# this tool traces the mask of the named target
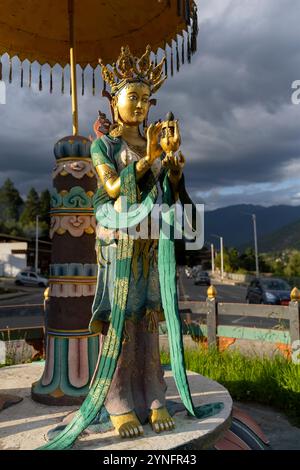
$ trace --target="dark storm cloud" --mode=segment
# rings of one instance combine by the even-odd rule
[[[277,182],[282,179],[285,168],[291,160],[299,156],[300,143],[298,122],[300,114],[300,108],[291,104],[291,84],[298,76],[300,53],[297,43],[298,27],[300,8],[295,2],[251,1],[233,1],[223,1],[222,15],[217,15],[203,20],[200,28],[199,43],[199,53],[196,60],[191,67],[186,69],[184,75],[184,87],[178,95],[178,113],[183,114],[185,146],[193,161],[189,171],[192,187],[199,183],[199,189],[205,190],[214,186],[229,186],[238,184],[271,181]],[[179,75],[174,80],[170,80],[163,99],[167,103],[179,88],[179,83],[183,77]],[[209,2],[217,6],[222,2]],[[201,17],[201,5],[199,1],[199,8]],[[201,3],[206,6],[208,2]]]
[[[300,106],[291,105],[291,83],[300,77],[300,64],[299,29],[300,4],[291,0],[278,1],[268,0],[199,0],[199,26],[198,51],[190,65],[184,65],[178,74],[168,80],[157,96],[159,106],[151,111],[151,119],[163,118],[167,111],[172,110],[180,122],[183,144],[182,148],[187,160],[185,173],[189,188],[198,201],[204,199],[211,208],[239,202],[250,202],[267,204],[288,203],[298,203],[297,182],[291,180],[299,169],[300,137],[299,127],[300,117]],[[17,85],[8,85],[7,106],[0,106],[1,124],[0,135],[1,182],[9,175],[24,193],[32,184],[40,189],[51,186],[51,169],[53,165],[53,144],[61,137],[71,133],[70,110],[70,97],[59,94],[58,69],[53,95],[20,89]],[[79,98],[81,134],[89,136],[98,108],[107,111],[107,103],[88,94]],[[272,184],[272,188],[266,188],[265,183]]]

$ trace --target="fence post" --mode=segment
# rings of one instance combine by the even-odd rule
[[[217,300],[217,292],[216,288],[212,285],[207,290],[207,331],[208,347],[217,347],[218,342],[217,341],[217,327],[218,323]]]
[[[300,341],[300,328],[299,309],[300,295],[300,291],[295,287],[291,292],[291,300],[289,304],[289,313],[290,327],[290,331],[291,345],[296,341]]]

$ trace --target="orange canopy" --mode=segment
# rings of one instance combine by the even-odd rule
[[[48,63],[51,67],[59,63],[63,68],[70,63],[72,100],[73,134],[78,133],[77,88],[76,63],[85,68],[89,63],[93,68],[93,93],[95,93],[95,84],[94,71],[100,57],[105,64],[114,62],[119,55],[121,46],[128,45],[133,53],[139,56],[145,51],[145,47],[149,44],[154,52],[161,48],[171,47],[170,62],[171,75],[175,66],[179,71],[180,57],[183,63],[185,57],[190,61],[191,55],[196,49],[196,39],[198,30],[197,19],[197,8],[194,0],[17,0],[0,0],[0,81],[2,77],[2,69],[1,54],[8,53],[12,57],[17,56],[22,62],[26,59],[30,62],[28,86],[31,86],[31,63],[37,61],[41,66]],[[186,45],[182,35],[181,53],[178,47],[178,36],[185,33]],[[12,60],[10,60],[9,71],[9,82],[12,82]],[[39,89],[42,90],[42,72],[40,67],[39,82]],[[50,92],[52,92],[52,67],[50,73]],[[64,92],[64,69],[62,75],[62,92]],[[82,76],[82,93],[84,93],[84,70]],[[21,67],[21,86],[23,86],[23,67]],[[166,73],[169,65],[166,60]]]
[[[159,48],[163,48],[184,31],[192,24],[196,9],[194,1],[188,0],[74,0],[74,34],[76,45],[77,63],[84,67],[88,64],[95,67],[100,56],[105,63],[110,63],[118,57],[122,45],[129,45],[134,54],[141,55],[144,51],[148,43],[154,51]],[[8,53],[12,57],[16,55],[22,60],[37,61],[41,64],[47,63],[52,66],[58,63],[64,67],[70,60],[69,23],[68,0],[0,0],[0,54]]]

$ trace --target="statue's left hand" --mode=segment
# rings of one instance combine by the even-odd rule
[[[177,186],[182,176],[183,168],[185,164],[185,158],[180,151],[179,153],[178,151],[178,156],[176,155],[172,155],[164,158],[163,162],[162,160],[162,165],[169,170],[168,175],[169,179],[174,187],[178,187]]]
[[[162,165],[167,168],[173,173],[182,172],[183,169],[185,164],[185,158],[181,151],[179,151],[177,155],[166,156],[162,161]]]
[[[180,150],[177,155],[166,156],[162,162],[162,165],[168,169],[169,170],[168,175],[171,182],[173,185],[174,183],[175,187],[181,178],[183,171],[183,170],[185,163],[185,158],[181,152]]]

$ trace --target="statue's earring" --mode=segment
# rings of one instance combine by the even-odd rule
[[[118,121],[119,115],[118,110],[116,105],[115,104],[113,108],[114,112],[114,123],[118,123]]]
[[[148,118],[150,106],[149,107],[149,108],[146,116],[143,122],[143,135],[146,139],[148,124]]]

